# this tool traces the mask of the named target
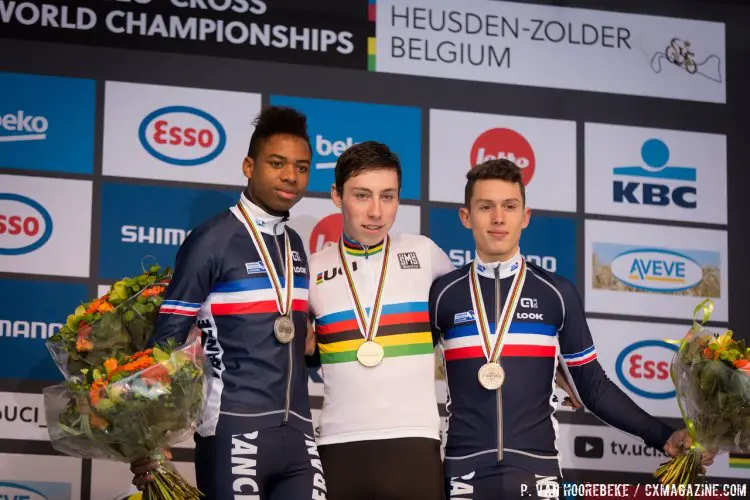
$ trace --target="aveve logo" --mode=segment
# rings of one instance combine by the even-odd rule
[[[311,233],[309,242],[309,246],[311,254],[322,250],[328,246],[337,244],[343,230],[343,218],[341,213],[333,213],[323,218],[316,224]]]
[[[639,396],[652,399],[668,399],[675,396],[675,390],[670,375],[670,366],[673,355],[677,351],[677,347],[660,340],[647,340],[634,343],[624,348],[618,356],[616,362],[616,373],[621,383],[629,390]]]
[[[522,171],[523,185],[528,185],[532,180],[535,170],[536,164],[534,151],[527,139],[516,131],[505,128],[492,128],[479,135],[472,146],[470,154],[470,168],[489,160],[504,158],[514,162]]]
[[[158,109],[147,115],[142,121],[139,128],[139,140],[146,151],[156,158],[166,163],[178,166],[198,166],[209,162],[219,156],[223,151],[226,145],[226,133],[220,122],[212,115],[202,110],[187,106],[170,106]]]
[[[53,222],[50,214],[41,204],[30,198],[13,193],[0,193],[0,255],[17,255],[29,253],[43,246],[49,239],[53,231]]]
[[[40,492],[21,484],[6,482],[0,482],[0,499],[15,500],[48,500],[48,497]]]
[[[660,249],[636,249],[621,253],[612,260],[610,267],[615,277],[624,283],[635,288],[658,292],[675,292],[689,289],[700,283],[703,278],[703,271],[700,265],[693,259],[677,252]]]

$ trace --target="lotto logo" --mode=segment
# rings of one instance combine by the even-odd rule
[[[472,146],[470,156],[470,168],[489,160],[505,158],[511,161],[521,168],[524,185],[528,185],[533,177],[536,165],[535,155],[530,143],[524,136],[513,130],[506,128],[494,128],[485,131],[477,137]]]

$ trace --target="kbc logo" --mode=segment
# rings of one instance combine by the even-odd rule
[[[309,246],[311,254],[315,253],[322,250],[328,246],[337,244],[343,229],[343,216],[339,213],[333,213],[323,218],[316,224],[311,233],[309,242]]]

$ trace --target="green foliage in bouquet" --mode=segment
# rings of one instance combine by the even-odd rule
[[[688,334],[679,343],[680,347],[671,364],[670,373],[676,389],[678,405],[692,441],[690,449],[660,466],[655,474],[662,484],[677,485],[693,484],[701,477],[701,454],[707,451],[714,454],[726,451],[736,451],[741,452],[750,450],[750,350],[743,340],[733,340],[733,332],[729,330],[719,335],[706,330],[702,326],[710,317],[714,305],[708,298],[696,307],[694,316],[703,310],[703,321],[699,324],[696,320]]]
[[[208,364],[200,345],[199,335],[179,349],[174,342],[128,355],[116,354],[97,366],[82,370],[81,376],[45,389],[44,393],[49,435],[54,448],[70,456],[107,459],[130,463],[150,457],[159,457],[159,450],[168,448],[192,436],[204,406],[209,380],[205,375]],[[163,464],[154,472],[154,479],[143,494],[145,499],[194,499],[202,497],[202,493],[193,487],[175,471]]]
[[[47,347],[60,370],[66,377],[80,374],[81,370],[99,365],[114,354],[131,354],[143,349],[151,335],[155,321],[171,276],[171,271],[169,267],[162,270],[159,265],[154,265],[139,276],[120,279],[101,297],[79,306],[68,316],[65,324],[47,342]]]

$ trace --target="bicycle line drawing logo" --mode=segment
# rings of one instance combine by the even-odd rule
[[[721,59],[715,53],[708,56],[700,63],[695,60],[696,55],[689,40],[685,40],[675,37],[670,40],[663,52],[657,52],[652,56],[651,63],[652,70],[656,73],[661,73],[662,69],[662,60],[665,59],[670,63],[683,69],[691,75],[698,74],[718,83],[722,83],[721,68]]]

